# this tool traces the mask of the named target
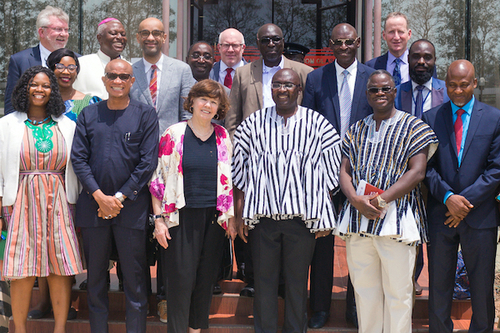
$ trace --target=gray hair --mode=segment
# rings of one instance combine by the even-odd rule
[[[117,22],[123,25],[118,19],[114,19],[107,22],[98,26],[97,31],[97,35],[102,35],[104,32],[108,24]]]
[[[64,21],[69,24],[69,15],[60,8],[54,7],[47,5],[39,14],[36,21],[36,26],[37,30],[42,27],[45,27],[50,25],[50,17],[56,17],[61,20]]]
[[[234,28],[229,28],[223,31],[219,34],[218,43],[219,44],[223,43],[221,42],[222,38],[221,37],[223,33],[230,29],[237,31],[239,34],[240,32],[241,38],[241,42],[244,46],[245,45],[245,41],[244,36],[240,31]]]

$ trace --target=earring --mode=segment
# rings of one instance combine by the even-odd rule
[[[192,114],[193,112],[194,111],[192,105],[189,110]]]
[[[216,113],[213,118],[213,119],[218,120],[219,118],[219,113]]]

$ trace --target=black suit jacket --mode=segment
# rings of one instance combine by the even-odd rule
[[[440,142],[436,152],[428,164],[426,178],[426,183],[431,194],[428,200],[428,215],[429,223],[444,223],[447,209],[443,201],[445,194],[449,191],[464,196],[474,207],[464,220],[471,228],[480,229],[496,227],[500,222],[500,214],[495,198],[499,191],[500,179],[500,110],[480,102],[476,100],[473,108],[461,163],[459,168],[456,148],[452,114],[451,102],[445,103],[424,113],[423,120],[429,124],[435,132]]]
[[[337,86],[337,76],[335,63],[331,63],[319,68],[308,74],[303,99],[301,105],[317,111],[327,118],[339,133],[341,124],[340,120],[339,89]],[[369,76],[374,70],[358,62],[356,79],[352,103],[350,125],[359,120],[364,118],[374,112],[367,102],[366,93],[367,82]]]

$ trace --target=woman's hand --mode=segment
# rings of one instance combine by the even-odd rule
[[[356,195],[351,202],[351,203],[361,214],[369,219],[375,219],[379,217],[382,212],[381,210],[371,204],[370,201],[371,200],[377,196],[379,194],[373,194],[371,195],[362,195],[360,196]]]
[[[326,230],[322,231],[319,231],[315,233],[315,239],[316,239],[328,236],[330,234],[331,230]]]
[[[164,248],[167,249],[168,245],[168,240],[171,240],[171,237],[169,233],[168,227],[165,222],[163,218],[160,218],[155,220],[155,228],[154,233],[155,237],[160,245]]]

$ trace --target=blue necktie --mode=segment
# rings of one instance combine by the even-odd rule
[[[424,87],[423,85],[419,85],[416,87],[418,91],[417,94],[415,109],[415,116],[421,119],[423,114],[423,91]]]
[[[400,67],[401,59],[397,58],[393,61],[395,62],[395,66],[392,76],[393,74],[394,82],[395,80],[395,85],[397,86],[401,84],[401,74]]]

